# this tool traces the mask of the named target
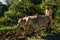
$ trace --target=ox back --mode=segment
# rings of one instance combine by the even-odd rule
[[[49,17],[42,15],[40,15],[35,18],[29,18],[26,25],[28,26],[26,27],[31,26],[35,29],[35,32],[41,29],[45,29],[47,26],[50,20]]]

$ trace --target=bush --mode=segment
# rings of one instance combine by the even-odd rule
[[[58,6],[57,9],[54,13],[55,14],[54,19],[54,26],[56,27],[60,27],[59,23],[60,25],[60,8]]]

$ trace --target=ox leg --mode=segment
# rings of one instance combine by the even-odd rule
[[[51,25],[52,27],[51,23],[48,23],[46,30],[47,33],[51,33]]]
[[[36,38],[41,38],[39,39],[44,38],[46,37],[45,29],[42,29],[38,31],[36,35]]]

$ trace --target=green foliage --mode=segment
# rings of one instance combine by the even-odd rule
[[[36,7],[38,4],[35,5],[32,1],[33,0],[23,0],[19,1],[15,0],[11,6],[10,5],[9,10],[11,10],[15,12],[16,13],[21,12],[25,15],[23,16],[28,15],[32,15],[39,14],[40,13],[40,9],[37,7]],[[40,1],[34,1],[38,3]]]
[[[41,4],[42,2],[42,0],[29,0],[32,2],[30,3],[37,4]]]
[[[60,27],[59,23],[60,25],[60,10],[59,6],[56,12],[55,18],[55,22],[56,20],[55,25],[56,27]]]
[[[58,8],[58,10],[56,12],[56,19],[60,19],[59,16],[60,18],[60,8]]]
[[[2,25],[4,23],[6,19],[2,17],[1,19],[0,17],[0,25]]]
[[[4,26],[0,27],[0,32],[2,29],[2,31],[6,30],[10,30],[15,29],[18,27],[15,25],[11,26]]]
[[[8,7],[0,2],[0,17],[4,16],[4,12],[8,10]]]
[[[39,6],[40,4],[39,2],[38,4],[39,0],[36,1],[36,0],[35,1],[35,4],[37,2],[36,6],[32,1],[33,0],[20,0],[22,1],[17,0],[19,1],[15,0],[14,1],[10,6],[8,9],[10,9],[4,13],[4,15],[7,19],[5,23],[6,23],[8,24],[6,25],[17,24],[17,20],[20,18],[25,17],[23,16],[30,15],[41,14],[42,13],[43,15],[43,11],[42,11],[44,9]],[[13,19],[13,20],[12,21],[12,19]],[[41,10],[41,9],[42,9],[42,10]]]

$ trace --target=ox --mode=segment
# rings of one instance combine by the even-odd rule
[[[29,29],[33,30],[31,28],[35,29],[34,30],[34,32],[36,32],[42,29],[46,29],[50,23],[51,19],[50,21],[50,18],[44,15],[35,16],[37,15],[33,16],[30,16],[22,18],[18,20],[18,26],[26,26],[26,29],[28,26],[28,30]],[[31,27],[29,27],[29,26],[30,26]]]

